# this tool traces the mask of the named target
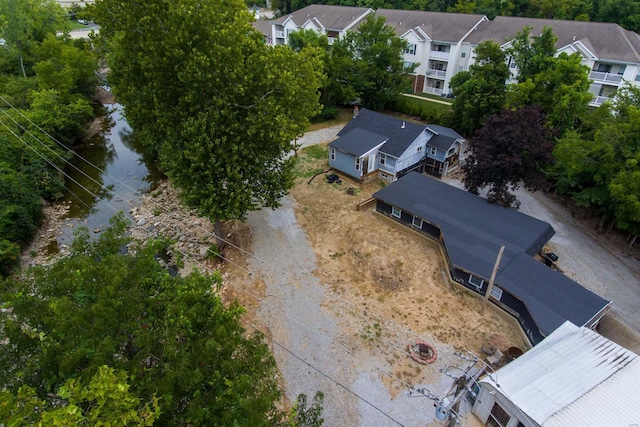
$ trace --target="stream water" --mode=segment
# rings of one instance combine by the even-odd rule
[[[87,226],[91,233],[96,235],[109,224],[109,220],[119,211],[123,211],[127,216],[131,206],[140,200],[140,193],[148,190],[157,176],[144,164],[141,147],[137,146],[132,130],[124,118],[121,104],[107,105],[102,129],[92,137],[78,150],[65,169],[66,179],[64,201],[70,206],[65,218],[65,224],[51,250],[55,250],[61,245],[68,245],[73,240],[73,230],[80,226]]]

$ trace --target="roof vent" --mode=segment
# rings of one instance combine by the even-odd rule
[[[401,128],[404,129],[405,127],[405,123],[403,120]]]
[[[574,42],[576,40],[576,36],[574,34],[573,39]]]

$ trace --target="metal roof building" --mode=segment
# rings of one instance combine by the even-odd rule
[[[481,389],[474,404],[474,413],[485,423],[507,427],[518,426],[571,427],[629,426],[640,423],[640,359],[637,355],[589,329],[566,322],[534,348],[496,372],[491,378],[486,377],[480,381]]]

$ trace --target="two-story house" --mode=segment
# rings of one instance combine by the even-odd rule
[[[329,144],[329,163],[332,168],[359,180],[365,181],[378,177],[384,181],[391,182],[413,170],[424,172],[441,177],[458,167],[460,151],[464,138],[451,129],[436,125],[423,126],[365,109],[359,111],[355,109],[353,118],[338,134],[338,138]]]

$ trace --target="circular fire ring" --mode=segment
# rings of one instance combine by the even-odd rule
[[[437,360],[437,352],[435,348],[430,344],[425,342],[416,342],[408,345],[407,350],[410,357],[417,362],[423,364],[431,364]]]

